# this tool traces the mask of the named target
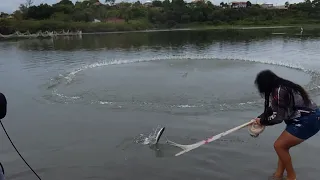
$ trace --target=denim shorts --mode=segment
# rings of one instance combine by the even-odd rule
[[[315,109],[317,110],[313,113],[306,115],[300,117],[295,119],[292,119],[290,123],[288,123],[285,130],[292,135],[298,138],[305,140],[315,135],[320,129],[320,111],[319,109]]]

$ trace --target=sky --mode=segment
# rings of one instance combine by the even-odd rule
[[[26,0],[0,0],[0,12],[12,13],[13,12],[18,9],[19,5],[26,2]],[[252,3],[271,3],[275,5],[282,5],[287,1],[289,1],[289,3],[295,3],[303,1],[301,0],[251,0]],[[38,5],[42,3],[52,4],[56,3],[61,0],[34,0],[34,5]],[[242,1],[247,1],[245,0],[209,0],[215,4],[221,4],[219,3],[223,1],[223,2]],[[123,0],[129,2],[137,1],[138,0]],[[140,2],[144,2],[146,0],[140,0]],[[184,0],[188,2],[191,1],[193,0]],[[100,0],[100,2],[103,2],[105,0]],[[71,0],[74,2],[76,2],[76,0]],[[116,2],[118,1],[120,0],[116,0]]]

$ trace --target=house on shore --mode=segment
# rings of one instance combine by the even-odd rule
[[[231,2],[230,6],[232,7],[230,8],[246,8],[247,6],[247,2]]]
[[[271,3],[266,3],[259,5],[263,8],[270,9],[274,7],[275,6]]]

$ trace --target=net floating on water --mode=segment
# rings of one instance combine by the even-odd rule
[[[17,31],[15,33],[6,35],[0,33],[0,39],[3,38],[30,38],[47,37],[65,36],[71,36],[82,35],[82,31],[80,30],[75,32],[65,31],[63,30],[59,32],[55,31],[48,32],[50,31],[44,31],[46,32],[39,31],[36,33],[32,34],[28,31],[24,33]]]

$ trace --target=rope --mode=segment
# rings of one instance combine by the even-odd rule
[[[15,146],[7,132],[1,120],[0,122],[2,127],[6,135],[14,148],[21,158],[30,169],[38,178],[40,180],[42,179],[38,176],[38,175],[31,167],[22,156]],[[1,166],[3,169],[2,165]]]

